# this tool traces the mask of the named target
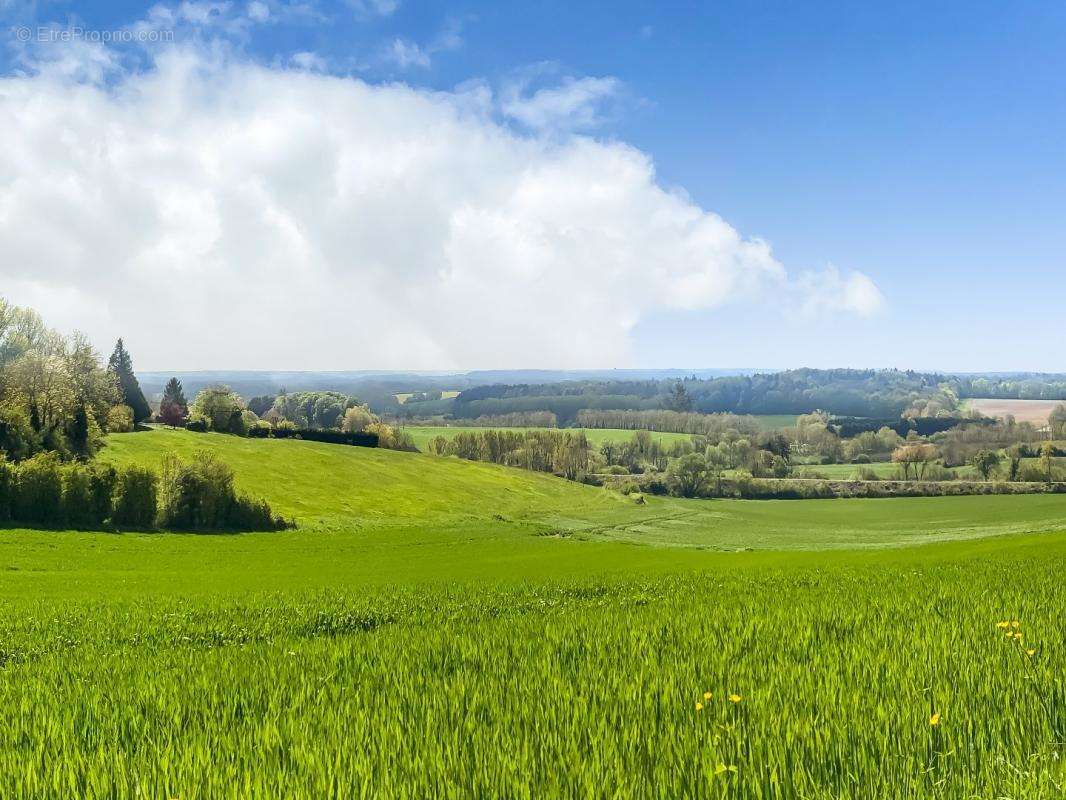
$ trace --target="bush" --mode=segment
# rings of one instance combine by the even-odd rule
[[[208,429],[208,423],[206,418],[200,416],[190,417],[190,418],[186,424],[186,430],[196,432],[206,432]]]
[[[63,478],[63,491],[62,495],[63,515],[66,524],[79,527],[94,527],[102,524],[106,516],[102,519],[96,519],[93,511],[91,474],[88,468],[79,464],[66,468]]]
[[[268,504],[263,501],[237,496],[234,486],[234,474],[230,467],[213,454],[203,451],[195,454],[193,462],[185,462],[173,456],[167,458],[163,463],[161,523],[163,527],[179,530],[272,530],[287,527],[283,520],[274,517]]]
[[[127,433],[134,430],[134,413],[132,408],[126,405],[115,405],[109,409],[106,422],[108,432],[116,433]]]
[[[867,464],[871,463],[871,459],[869,455],[864,453],[858,453],[852,460],[852,464]]]
[[[10,520],[12,515],[12,504],[14,491],[15,473],[14,467],[7,461],[3,453],[0,453],[0,524]]]
[[[59,524],[62,519],[62,488],[63,484],[59,457],[53,453],[42,453],[22,463],[18,468],[12,518],[22,522],[51,525]]]
[[[156,473],[150,469],[136,466],[130,466],[118,473],[112,517],[112,522],[118,526],[146,529],[154,526],[158,510],[158,479]]]
[[[111,518],[115,491],[118,480],[118,472],[113,466],[101,464],[94,464],[89,470],[90,492],[90,502],[93,518],[101,524]]]
[[[269,438],[273,432],[272,426],[267,422],[263,420],[257,420],[248,428],[248,436],[255,438]]]

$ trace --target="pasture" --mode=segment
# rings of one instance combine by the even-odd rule
[[[1062,796],[1066,723],[1066,632],[1060,621],[1066,598],[1066,497],[1042,496],[774,502],[651,500],[643,507],[611,493],[546,476],[448,458],[310,443],[159,430],[111,436],[104,457],[117,463],[156,463],[165,451],[213,450],[235,467],[240,484],[299,520],[296,531],[237,535],[156,534],[7,530],[0,532],[0,795],[44,797],[422,797],[1047,798]]]

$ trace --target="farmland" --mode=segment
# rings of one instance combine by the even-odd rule
[[[1038,426],[1046,425],[1052,411],[1058,406],[1063,404],[1061,400],[1029,400],[1007,399],[971,399],[964,402],[965,407],[970,410],[979,412],[990,417],[1001,417],[1012,416],[1019,422],[1030,422]]]
[[[0,792],[5,796],[214,796],[527,797],[549,795],[792,797],[1053,797],[1064,779],[1060,746],[1066,715],[1062,571],[1066,564],[1065,499],[1052,496],[745,503],[652,498],[642,507],[598,489],[508,468],[414,454],[160,430],[112,436],[103,457],[116,463],[151,463],[164,453],[212,449],[236,467],[239,481],[300,522],[296,531],[243,535],[119,534],[9,530],[1,533],[4,668],[0,674]]]

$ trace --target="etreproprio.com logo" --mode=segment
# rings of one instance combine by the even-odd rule
[[[162,43],[175,41],[173,30],[159,29],[124,29],[110,30],[88,29],[75,26],[63,28],[48,26],[31,27],[27,26],[18,26],[12,29],[16,40],[23,43],[63,43],[84,42],[110,44],[137,43]]]

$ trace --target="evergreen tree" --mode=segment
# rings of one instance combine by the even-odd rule
[[[151,410],[143,394],[133,370],[131,357],[125,347],[121,337],[117,342],[114,350],[109,360],[108,370],[116,376],[122,396],[122,402],[133,410],[135,423],[139,423],[148,419],[151,415]]]
[[[172,427],[178,427],[183,426],[188,415],[188,404],[184,394],[182,384],[173,376],[165,386],[160,406],[159,418],[166,424]]]

